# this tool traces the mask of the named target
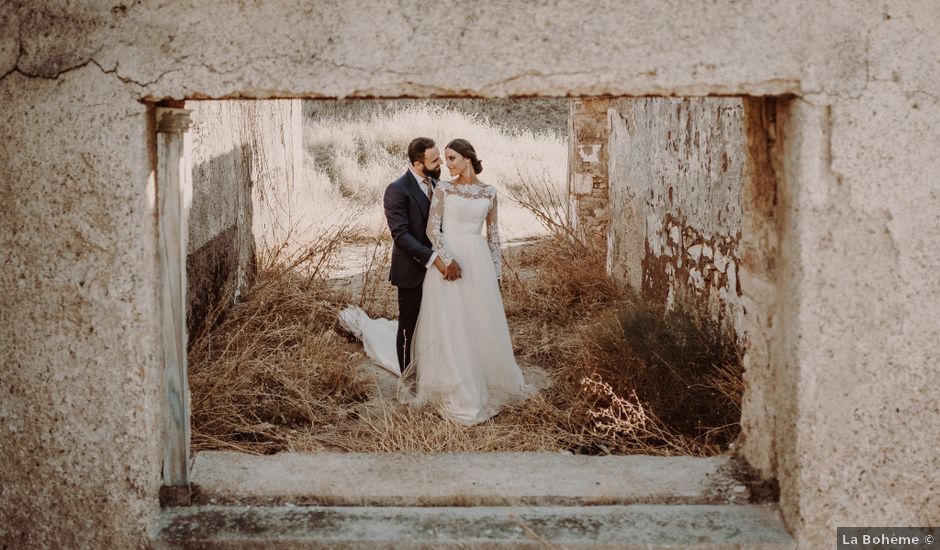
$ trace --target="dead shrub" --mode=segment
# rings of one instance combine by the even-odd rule
[[[243,300],[227,310],[226,315],[213,314],[210,328],[195,341],[189,354],[189,378],[192,407],[192,443],[195,450],[228,448],[261,453],[282,450],[293,432],[336,421],[350,405],[367,399],[367,386],[356,378],[339,349],[345,341],[334,330],[339,303],[345,303],[345,297],[336,295],[322,275],[337,250],[346,228],[342,225],[323,233],[312,245],[289,252],[284,246],[262,257],[255,285]]]
[[[649,414],[659,419],[666,430],[686,438],[699,439],[706,444],[725,447],[739,434],[740,404],[743,393],[742,369],[734,344],[722,332],[716,323],[702,321],[681,308],[669,311],[637,301],[621,308],[597,337],[598,346],[604,359],[598,362],[597,372],[607,380],[620,380],[647,406]]]

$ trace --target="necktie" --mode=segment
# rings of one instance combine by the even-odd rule
[[[429,199],[429,201],[432,197],[433,191],[433,186],[432,186],[430,177],[423,178],[423,182],[426,186],[427,190],[427,195]]]

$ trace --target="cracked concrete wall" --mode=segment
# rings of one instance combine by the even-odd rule
[[[765,347],[766,360],[749,371],[743,455],[780,482],[783,515],[804,549],[829,546],[835,525],[936,524],[940,515],[937,440],[938,308],[940,258],[933,245],[940,237],[937,145],[940,141],[940,5],[929,0],[871,2],[731,0],[695,4],[639,0],[612,5],[585,0],[565,4],[509,5],[494,1],[413,4],[404,1],[303,3],[281,0],[249,5],[189,1],[123,3],[94,1],[79,3],[5,1],[0,7],[0,172],[2,244],[0,350],[4,359],[4,397],[0,403],[1,541],[12,546],[142,546],[158,510],[161,371],[155,225],[146,99],[386,96],[755,95],[793,94],[793,105],[775,128],[771,155],[778,170],[772,228],[763,229],[774,278],[741,286],[745,297],[775,292],[777,303],[763,315],[775,335]],[[417,32],[440,20],[468,22],[453,36]]]
[[[744,100],[740,98],[641,98],[610,100],[608,113],[610,129],[608,155],[611,223],[608,234],[608,268],[614,276],[626,282],[652,302],[671,308],[681,306],[703,319],[714,320],[742,348],[745,331],[738,279],[745,158]]]
[[[160,391],[162,382],[154,187],[151,163],[147,109],[120,80],[103,76],[97,67],[86,67],[54,79],[31,79],[15,72],[0,82],[0,168],[0,238],[2,242],[0,355],[3,359],[3,395],[0,399],[0,472],[0,545],[14,548],[91,547],[136,548],[158,509],[155,491],[160,481]]]

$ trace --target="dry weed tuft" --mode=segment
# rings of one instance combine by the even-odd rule
[[[286,249],[274,250],[261,259],[256,283],[246,297],[223,315],[213,313],[208,330],[195,340],[189,355],[189,378],[192,400],[192,439],[194,448],[228,448],[251,452],[273,452],[283,449],[293,432],[336,421],[350,405],[367,399],[367,387],[356,378],[341,350],[345,342],[334,330],[339,303],[346,302],[327,283],[322,274],[335,255],[346,228],[340,225],[324,234],[310,246],[289,253]]]
[[[354,452],[421,453],[429,452],[440,453],[506,451],[555,451],[568,448],[572,443],[582,445],[587,442],[574,438],[563,428],[564,422],[558,418],[561,412],[543,396],[536,396],[524,404],[509,408],[490,421],[476,426],[466,427],[446,417],[437,407],[429,405],[421,408],[415,408],[392,401],[379,401],[358,407],[356,420],[339,426],[334,430],[316,437],[312,447],[321,445]]]
[[[680,308],[669,311],[638,302],[619,309],[597,335],[598,354],[597,371],[608,380],[621,380],[639,395],[652,413],[677,436],[704,441],[706,445],[727,446],[739,433],[740,404],[743,393],[742,371],[735,347],[722,332],[716,323],[706,322]]]
[[[588,394],[596,397],[598,401],[589,413],[594,421],[593,432],[595,439],[594,444],[609,453],[624,454],[640,453],[654,455],[713,455],[721,452],[721,447],[713,443],[692,438],[676,432],[653,415],[641,401],[634,390],[616,392],[611,385],[596,375],[582,379],[582,386]]]

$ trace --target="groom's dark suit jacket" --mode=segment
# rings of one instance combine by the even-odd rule
[[[413,174],[409,170],[388,186],[384,195],[384,210],[394,243],[389,279],[393,285],[405,288],[413,288],[421,285],[427,272],[426,266],[433,253],[426,231],[430,207],[430,200],[420,188]]]

